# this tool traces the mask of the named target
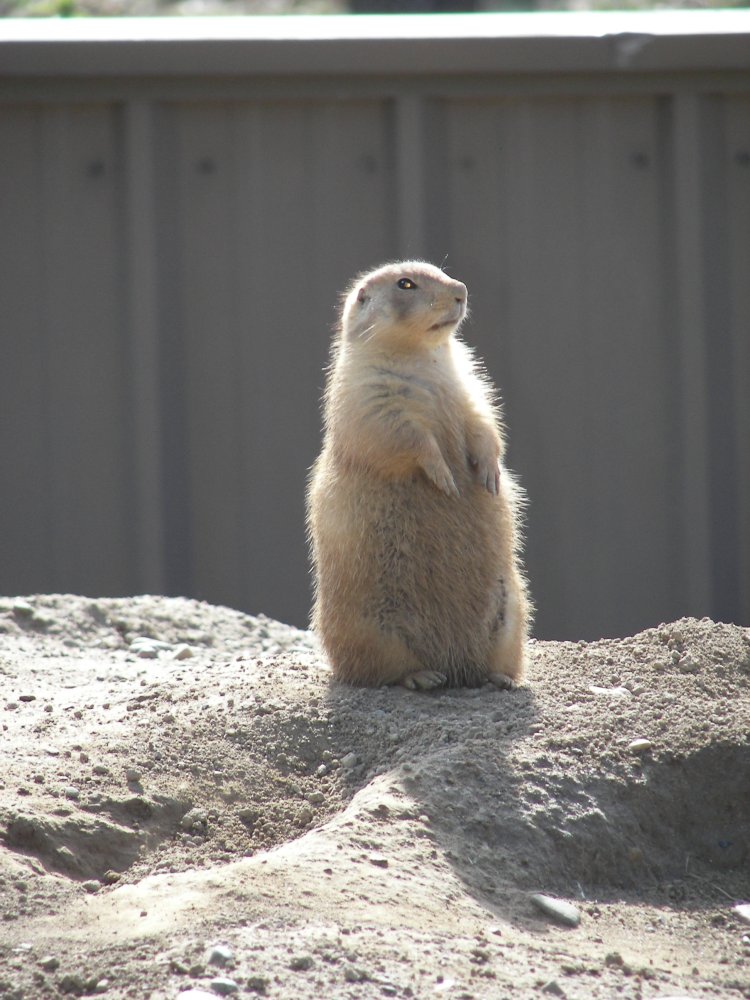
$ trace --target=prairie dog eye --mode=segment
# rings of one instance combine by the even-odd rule
[[[401,289],[406,290],[412,290],[417,288],[417,285],[409,278],[403,277],[397,282],[397,286]]]

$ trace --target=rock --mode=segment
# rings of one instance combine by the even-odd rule
[[[580,911],[570,903],[545,894],[538,893],[531,896],[531,901],[541,912],[564,925],[577,928],[581,919]]]
[[[77,801],[80,799],[80,790],[73,786],[64,788],[64,794],[66,798],[70,800]]]
[[[341,760],[341,765],[345,768],[349,769],[355,767],[358,761],[357,753],[352,752],[348,752]]]
[[[232,950],[228,945],[218,944],[211,948],[208,958],[208,964],[224,967],[228,967],[234,964],[234,954]]]
[[[264,995],[267,993],[268,981],[265,977],[258,975],[252,975],[247,977],[245,984],[245,988],[247,992],[252,992],[260,995]]]
[[[238,810],[238,815],[241,821],[247,826],[252,827],[258,819],[260,814],[258,810],[251,807],[244,807]]]
[[[365,982],[369,980],[369,975],[365,970],[352,966],[347,966],[344,971],[344,979],[348,982],[352,983]]]
[[[66,846],[61,846],[56,852],[58,862],[64,866],[67,870],[77,870],[79,866],[77,858],[71,849]]]
[[[79,974],[67,974],[58,981],[58,988],[61,993],[70,994],[77,996],[82,996],[86,990],[86,981]]]
[[[101,883],[99,881],[91,879],[93,880],[87,880],[82,883],[82,887],[83,887],[85,891],[91,894],[98,892],[101,887]]]
[[[34,608],[28,601],[18,599],[13,604],[13,613],[18,617],[28,618],[34,615]]]
[[[132,784],[136,784],[140,782],[142,777],[141,772],[137,769],[133,767],[128,767],[126,770],[125,775],[127,783]]]
[[[172,648],[172,644],[148,637],[142,636],[132,640],[129,647],[130,651],[141,658],[157,658],[161,652]]]
[[[239,992],[239,985],[234,980],[224,977],[218,977],[211,980],[210,983],[211,988],[217,995],[226,996]]]
[[[653,743],[651,740],[644,738],[639,738],[632,741],[628,746],[628,751],[632,753],[639,754],[649,751],[653,747]]]
[[[732,908],[732,912],[743,921],[746,923],[750,923],[750,904],[738,904]]]
[[[46,955],[39,960],[38,964],[44,971],[53,972],[59,968],[60,962],[57,957],[50,955]]]
[[[377,867],[383,868],[387,868],[389,863],[387,858],[385,856],[378,854],[370,854],[368,858],[369,863]]]
[[[191,831],[204,832],[208,823],[208,816],[207,811],[198,807],[194,807],[184,814],[180,822],[180,826],[184,831],[191,832]]]
[[[289,968],[295,971],[306,971],[312,968],[314,964],[312,956],[305,954],[303,955],[294,956],[289,963]]]
[[[195,655],[195,651],[189,644],[179,644],[174,650],[172,654],[173,659],[180,661],[193,657]]]
[[[551,994],[556,996],[565,997],[566,995],[562,988],[556,980],[552,980],[545,984],[542,988],[543,993]]]

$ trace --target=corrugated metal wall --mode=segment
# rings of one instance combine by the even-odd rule
[[[511,462],[529,492],[528,563],[541,637],[571,638],[621,634],[687,613],[750,621],[750,402],[750,79],[681,73],[644,78],[565,79],[544,73],[522,80],[374,77],[256,82],[232,92],[226,82],[139,81],[135,79],[79,83],[16,80],[0,98],[0,271],[2,287],[0,590],[6,593],[64,590],[100,595],[155,591],[187,594],[303,624],[310,606],[303,517],[305,474],[319,447],[319,402],[337,293],[357,270],[397,256],[427,256],[469,284],[473,312],[464,334],[478,348],[505,399]]]

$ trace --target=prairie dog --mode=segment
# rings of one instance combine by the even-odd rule
[[[315,582],[315,600],[312,621],[339,681],[372,686],[402,684],[412,689],[483,684],[486,680],[507,688],[522,677],[529,616],[525,582],[519,564],[519,493],[510,474],[501,466],[505,444],[491,388],[468,347],[455,335],[467,312],[467,287],[430,264],[414,261],[390,264],[358,277],[345,295],[324,398],[324,444],[311,473],[308,495],[308,525]]]

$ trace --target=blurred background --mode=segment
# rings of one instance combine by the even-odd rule
[[[747,7],[749,0],[673,0],[667,6],[659,0],[0,0],[0,16],[46,17],[54,16],[202,16],[377,13],[513,12],[526,11],[656,9],[714,9]]]
[[[425,18],[401,40],[393,18],[339,30],[335,16],[325,40],[288,17],[265,27],[190,28],[190,37],[151,36],[141,21],[131,38],[67,33],[0,40],[0,546],[1,593],[73,592],[102,596],[148,592],[188,595],[304,626],[311,606],[304,523],[305,478],[320,446],[320,400],[338,294],[357,271],[400,256],[428,258],[468,284],[472,313],[463,331],[501,390],[510,443],[508,462],[528,492],[527,564],[541,638],[580,639],[622,635],[690,613],[750,624],[750,27],[723,36],[706,11],[688,30],[622,30],[620,21],[584,28],[573,13],[561,28],[532,14],[508,35],[502,15],[482,15],[476,38],[464,19]],[[132,4],[132,11],[195,10],[194,4]]]

